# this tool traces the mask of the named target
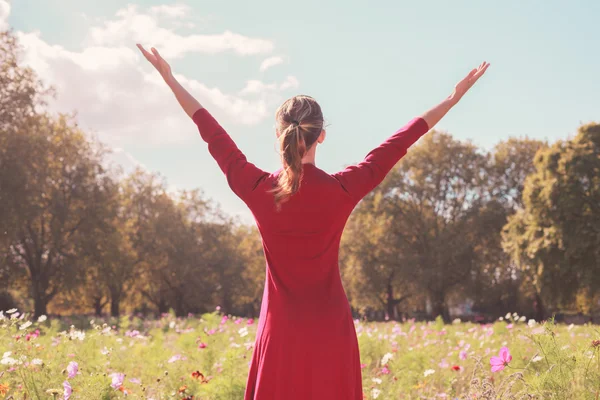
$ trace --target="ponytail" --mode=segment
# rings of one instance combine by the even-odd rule
[[[306,151],[306,143],[299,124],[290,124],[280,136],[281,150],[283,165],[283,170],[279,175],[277,181],[277,185],[274,191],[275,201],[278,206],[284,202],[292,195],[296,193],[299,189],[302,173],[302,159]]]
[[[271,191],[274,195],[277,210],[286,201],[299,190],[303,172],[302,159],[306,153],[317,140],[323,129],[323,117],[320,106],[314,99],[308,96],[295,96],[282,104],[277,111],[276,116],[278,127],[282,165],[282,170],[277,179],[276,185]]]

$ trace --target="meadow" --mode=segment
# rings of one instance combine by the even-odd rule
[[[103,320],[82,317],[53,319],[43,316],[34,320],[14,309],[0,314],[0,395],[6,399],[115,399],[119,398],[233,400],[242,399],[257,326],[256,320],[223,315],[219,311],[180,319],[169,313],[158,319],[146,319],[134,316]],[[540,324],[514,314],[508,314],[494,324],[478,325],[456,321],[448,326],[439,321],[423,323],[411,321],[382,323],[355,321],[361,352],[364,399],[598,399],[600,392],[600,334],[596,326],[555,325],[552,321]]]

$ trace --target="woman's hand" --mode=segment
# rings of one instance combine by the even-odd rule
[[[486,71],[490,64],[484,61],[478,68],[471,70],[467,76],[458,83],[456,85],[453,94],[452,93],[451,98],[454,102],[458,102],[464,95]]]
[[[157,50],[153,46],[151,49],[152,53],[145,50],[141,44],[137,44],[137,46],[140,50],[144,56],[155,68],[160,74],[167,83],[171,80],[172,76],[170,65],[164,60]]]

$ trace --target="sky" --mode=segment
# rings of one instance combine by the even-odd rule
[[[436,128],[488,149],[512,136],[554,140],[572,137],[580,124],[600,120],[600,32],[597,28],[599,1],[507,0],[501,2],[380,0],[376,2],[344,0],[282,2],[273,0],[241,1],[205,0],[184,1],[152,0],[124,1],[120,0],[0,0],[0,28],[13,28],[23,47],[23,63],[32,67],[46,84],[56,87],[57,95],[50,106],[54,112],[77,112],[78,124],[114,150],[110,159],[128,171],[137,165],[164,176],[171,190],[199,188],[229,214],[251,223],[251,214],[229,188],[191,120],[185,115],[164,83],[135,47],[136,42],[156,47],[169,62],[180,81],[224,126],[250,161],[270,172],[280,167],[274,128],[274,111],[286,99],[297,94],[309,94],[320,102],[328,125],[326,141],[318,148],[316,164],[330,174],[359,160],[402,125],[444,99],[462,77],[484,60],[492,63],[486,74]]]

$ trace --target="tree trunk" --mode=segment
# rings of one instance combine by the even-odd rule
[[[100,296],[96,296],[94,299],[94,305],[95,315],[97,316],[101,316],[102,314],[102,310],[104,305],[102,302],[102,297]]]
[[[391,284],[392,283],[388,283],[387,288],[386,310],[385,320],[393,319],[395,316],[395,302],[393,294],[393,288]]]
[[[433,318],[437,318],[440,315],[445,323],[450,323],[450,316],[448,308],[445,299],[445,294],[437,292],[431,296],[432,302],[432,314]]]
[[[34,318],[37,318],[42,315],[47,315],[47,302],[45,298],[45,297],[38,293],[34,293]]]
[[[543,304],[543,301],[539,293],[536,291],[534,298],[534,308],[535,318],[537,321],[541,321],[545,320],[545,308]]]
[[[110,306],[111,312],[111,316],[116,317],[120,316],[120,302],[121,294],[120,292],[115,290],[111,290],[111,302]]]

